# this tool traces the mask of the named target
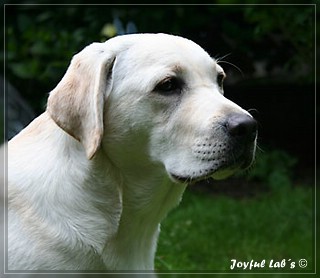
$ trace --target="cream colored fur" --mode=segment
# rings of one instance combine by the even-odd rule
[[[153,270],[154,260],[160,223],[171,209],[179,203],[187,183],[179,181],[179,177],[190,177],[190,181],[203,178],[201,173],[218,178],[234,173],[235,165],[221,169],[211,163],[222,163],[220,157],[209,159],[201,146],[205,141],[212,140],[211,151],[228,152],[217,145],[226,140],[219,124],[230,113],[248,113],[224,97],[222,89],[217,83],[217,74],[224,74],[222,68],[198,45],[184,38],[162,34],[138,34],[117,37],[106,42],[92,44],[74,56],[65,75],[57,86],[50,94],[46,111],[8,143],[8,189],[9,195],[8,262],[9,270]],[[180,79],[183,83],[181,92],[159,92],[156,85],[173,77]],[[201,157],[196,154],[202,149]]]

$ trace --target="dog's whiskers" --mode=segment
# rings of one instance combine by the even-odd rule
[[[218,59],[217,62],[218,64],[223,63],[228,64],[232,66],[238,70],[241,74],[244,79],[244,73],[243,72],[239,67],[232,63],[227,61],[221,60]]]
[[[247,112],[249,112],[254,118],[255,115],[259,115],[259,113],[258,109],[252,108],[248,109],[247,108]]]
[[[232,54],[230,53],[227,54],[221,57],[215,57],[216,62],[218,63],[224,59],[225,58],[229,56],[230,55]]]

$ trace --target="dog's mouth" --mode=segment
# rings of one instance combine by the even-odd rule
[[[196,170],[191,170],[191,169],[186,172],[188,174],[182,174],[170,172],[169,175],[175,183],[185,183],[192,184],[204,180],[211,178],[218,180],[225,179],[233,175],[237,172],[242,171],[250,167],[254,159],[255,147],[252,147],[236,154],[234,153],[224,156],[224,158],[208,159],[207,160],[203,159],[201,165],[203,165],[202,167]]]
[[[178,175],[171,173],[170,174],[170,175],[175,182],[182,183],[186,183],[190,184],[211,178],[218,180],[224,179],[227,178],[235,173],[241,169],[238,167],[222,167],[216,170],[201,170],[198,172],[202,172],[198,175],[194,175],[194,174],[187,176]]]

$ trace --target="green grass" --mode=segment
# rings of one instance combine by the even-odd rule
[[[266,193],[261,193],[259,197],[236,199],[221,195],[217,196],[187,191],[184,196],[181,204],[169,214],[162,224],[156,259],[156,268],[159,272],[164,271],[180,271],[230,272],[231,259],[236,259],[242,261],[248,261],[252,260],[259,261],[265,259],[268,264],[271,259],[276,260],[289,259],[296,262],[303,258],[308,261],[308,266],[302,270],[298,265],[292,270],[287,266],[283,269],[270,269],[266,266],[263,271],[272,272],[297,272],[301,271],[312,272],[314,264],[312,260],[313,254],[313,196],[311,187],[295,187],[295,188]],[[262,272],[258,269],[246,272]]]

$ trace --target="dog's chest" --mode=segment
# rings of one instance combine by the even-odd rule
[[[112,240],[108,242],[104,250],[103,256],[108,268],[113,267],[117,269],[134,269],[138,270],[147,269],[151,270],[154,266],[154,260],[158,238],[160,230],[160,223],[166,216],[168,212],[180,202],[183,193],[185,189],[186,185],[177,185],[166,182],[149,191],[146,189],[137,195],[137,190],[133,200],[133,194],[130,192],[130,198],[126,200],[126,195],[124,196],[122,213],[117,234]]]

